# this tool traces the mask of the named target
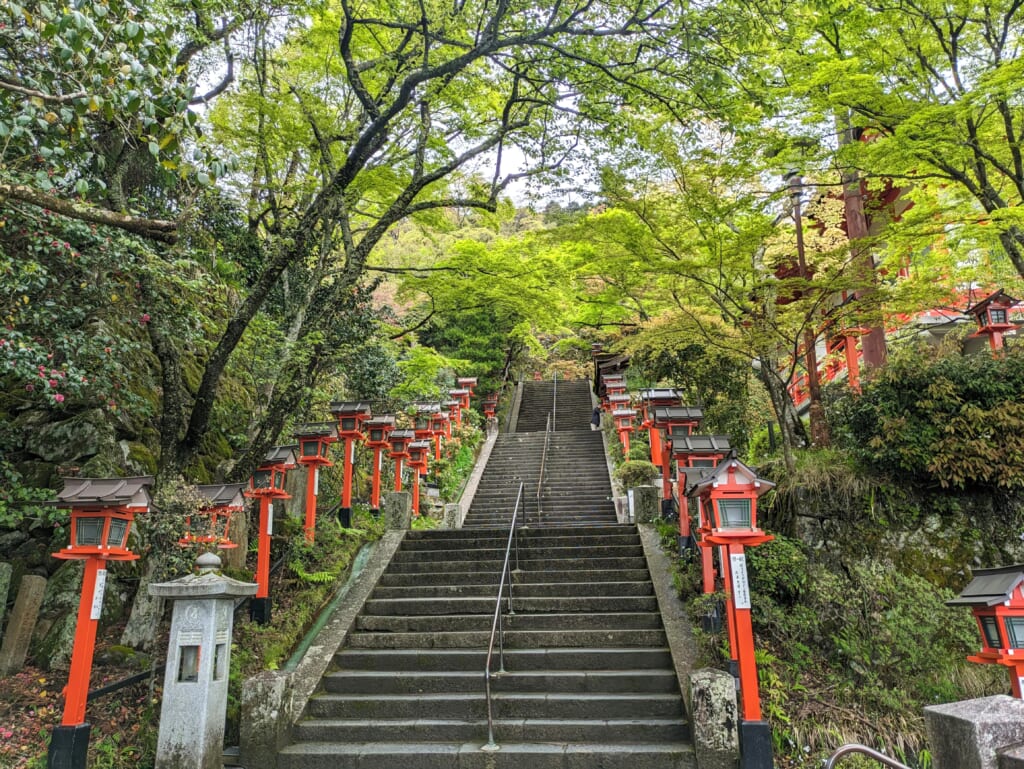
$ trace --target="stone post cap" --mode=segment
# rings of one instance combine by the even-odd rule
[[[258,586],[254,583],[244,582],[220,575],[214,571],[201,565],[202,571],[197,574],[192,574],[170,582],[149,584],[148,591],[151,596],[170,599],[233,598],[255,595]]]

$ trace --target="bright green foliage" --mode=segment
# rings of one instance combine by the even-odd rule
[[[873,470],[891,477],[958,488],[980,485],[1016,489],[1024,488],[1024,413],[1020,393],[1024,391],[1024,355],[1014,348],[998,359],[987,355],[964,357],[957,352],[943,354],[930,348],[911,348],[893,357],[889,365],[864,387],[862,396],[850,395],[836,406],[836,418],[853,452]]]
[[[637,460],[627,460],[617,467],[615,471],[615,478],[626,488],[648,484],[660,475],[660,469],[649,461]]]

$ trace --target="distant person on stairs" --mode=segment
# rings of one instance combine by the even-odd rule
[[[593,430],[599,430],[601,423],[601,411],[600,407],[596,406],[593,410],[590,422],[591,428]]]

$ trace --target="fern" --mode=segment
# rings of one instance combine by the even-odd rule
[[[299,561],[294,561],[289,564],[289,569],[303,582],[315,584],[326,584],[334,581],[336,575],[331,572],[325,571],[307,572]]]

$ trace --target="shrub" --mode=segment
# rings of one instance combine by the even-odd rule
[[[625,462],[615,470],[615,478],[626,488],[648,484],[660,474],[659,468],[652,463],[647,461],[630,460]]]

